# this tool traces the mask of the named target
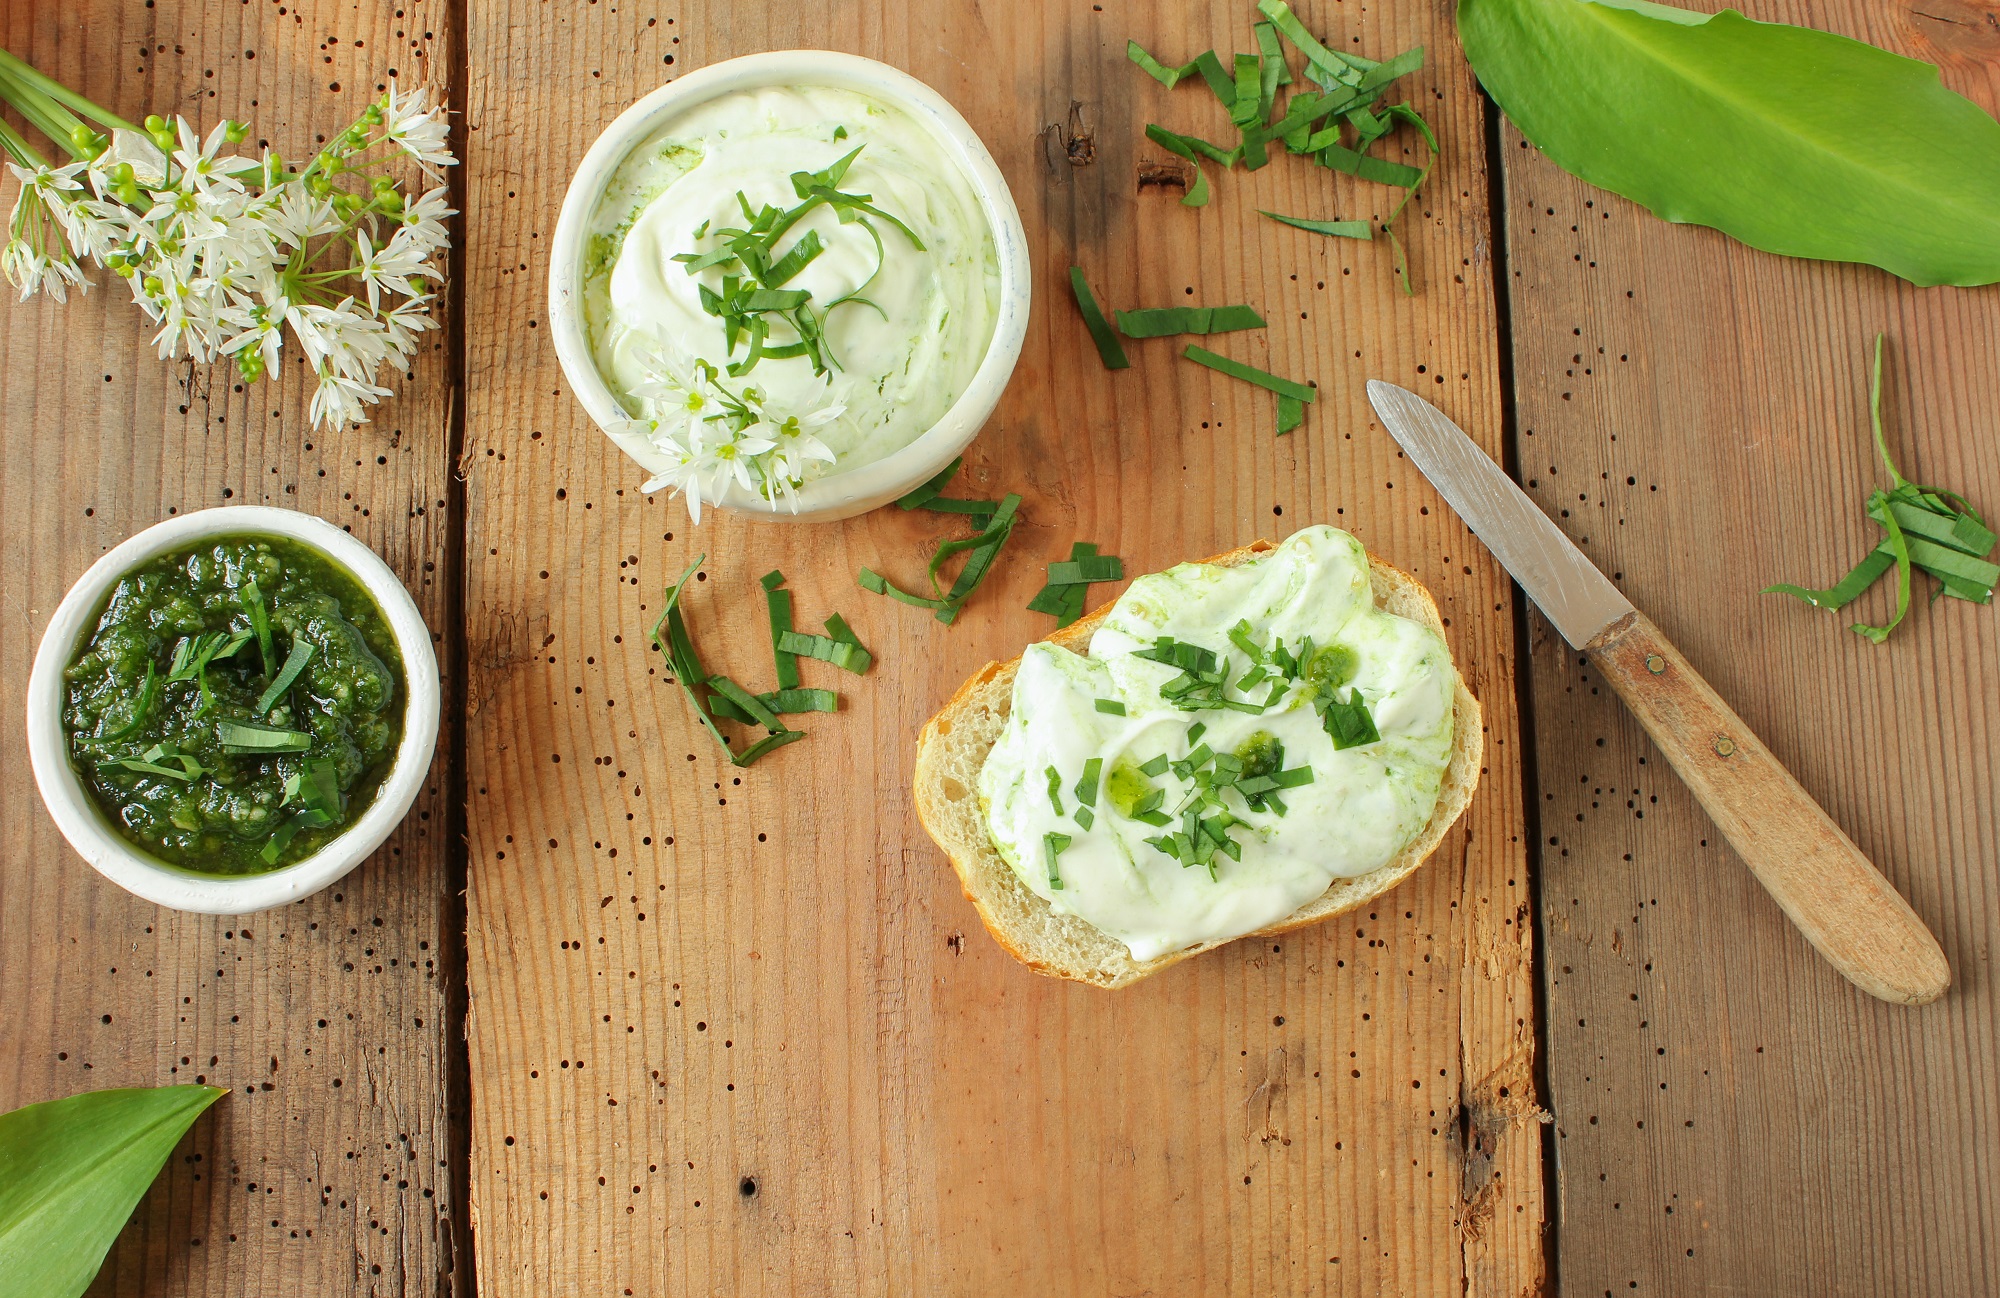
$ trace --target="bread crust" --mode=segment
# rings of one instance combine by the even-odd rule
[[[1108,988],[1124,986],[1226,942],[1206,942],[1147,961],[1133,960],[1125,946],[1077,917],[1057,915],[1043,899],[1024,886],[991,843],[974,783],[1011,706],[1012,683],[1021,658],[988,664],[974,673],[920,731],[914,774],[914,796],[920,821],[947,856],[988,932],[1003,949],[1036,972]],[[1269,936],[1323,921],[1364,905],[1396,886],[1427,859],[1470,803],[1480,777],[1484,730],[1480,706],[1455,666],[1454,745],[1433,816],[1415,840],[1388,864],[1364,876],[1333,881],[1328,890],[1280,921],[1242,937]],[[1443,632],[1443,623],[1429,594],[1414,577],[1369,554],[1375,605]],[[1079,654],[1087,654],[1090,637],[1112,608],[1107,602],[1045,641]],[[1277,549],[1273,541],[1260,540],[1199,562],[1234,567]]]

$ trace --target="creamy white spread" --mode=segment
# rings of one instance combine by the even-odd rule
[[[809,429],[832,455],[792,464],[810,478],[877,460],[915,439],[956,403],[987,352],[998,311],[999,277],[995,242],[965,173],[932,132],[907,113],[850,90],[810,87],[759,87],[730,92],[691,108],[637,148],[617,168],[593,217],[584,294],[587,327],[597,367],[633,417],[656,414],[641,390],[658,387],[657,354],[682,365],[698,357],[721,370],[748,355],[747,338],[726,349],[722,322],[703,307],[701,289],[724,291],[723,269],[689,272],[676,254],[710,252],[718,241],[708,232],[748,225],[739,193],[752,211],[799,205],[791,175],[824,169],[860,148],[838,187],[902,221],[925,245],[921,252],[888,220],[842,222],[836,206],[820,206],[790,227],[772,249],[780,257],[813,231],[826,248],[782,287],[807,290],[821,307],[860,290],[861,297],[825,313],[824,340],[839,368],[820,376],[806,357],[762,358],[740,380],[720,377],[731,392],[754,387],[767,408],[793,418],[838,410]],[[636,427],[614,435],[628,454],[656,473],[674,466]],[[773,317],[772,348],[799,341],[798,333]]]
[[[1092,637],[1088,658],[1044,642],[1028,646],[1015,681],[1009,718],[978,779],[991,839],[1022,882],[1059,913],[1076,915],[1125,944],[1138,960],[1255,931],[1287,916],[1340,879],[1360,876],[1387,864],[1421,832],[1433,813],[1452,750],[1456,673],[1445,645],[1431,628],[1376,608],[1366,552],[1352,536],[1328,526],[1304,528],[1264,557],[1233,568],[1188,564],[1134,581]],[[1282,769],[1310,768],[1310,781],[1275,791],[1286,810],[1256,809],[1233,787],[1219,794],[1240,859],[1216,851],[1207,864],[1189,864],[1149,841],[1180,829],[1198,778],[1169,769],[1150,776],[1140,768],[1214,753],[1268,754],[1282,744]],[[1169,699],[1181,669],[1134,655],[1162,637],[1211,650],[1228,682],[1220,696],[1264,712],[1209,707],[1186,711]],[[1329,694],[1340,704],[1363,703],[1380,738],[1338,749],[1316,702]],[[1295,654],[1308,639],[1334,674],[1288,673],[1270,662],[1247,690],[1235,687],[1255,665],[1245,643],[1267,658],[1279,642]],[[1089,828],[1078,822],[1079,788],[1091,758],[1100,764]],[[1154,790],[1167,827],[1132,815]],[[1061,887],[1051,887],[1050,833],[1070,840],[1054,858]],[[1055,769],[1058,799],[1050,798],[1049,768]],[[1201,816],[1218,810],[1193,798]]]

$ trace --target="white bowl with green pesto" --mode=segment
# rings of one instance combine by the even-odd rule
[[[993,411],[1018,359],[1029,313],[1031,280],[1024,231],[1004,178],[978,136],[939,94],[901,71],[868,59],[822,51],[784,51],[729,60],[676,79],[629,107],[591,146],[568,189],[551,248],[550,321],[564,374],[589,415],[644,472],[643,490],[679,493],[693,513],[716,506],[790,520],[838,519],[880,506],[927,480],[963,450]]]

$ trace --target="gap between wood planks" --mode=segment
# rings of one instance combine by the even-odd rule
[[[1540,783],[1536,752],[1534,697],[1527,663],[1533,613],[1523,590],[1510,581],[1514,631],[1514,683],[1522,793],[1523,833],[1527,840],[1527,899],[1535,957],[1531,983],[1534,1054],[1531,1071],[1541,1147],[1540,1171],[1543,1183],[1542,1292],[1560,1294],[1558,1241],[1562,1210],[1557,1161],[1556,1127],[1545,1101],[1553,1095],[1548,1066],[1546,956],[1548,945],[1542,923]],[[1490,262],[1497,338],[1497,374],[1501,416],[1502,467],[1517,484],[1521,479],[1516,392],[1506,193],[1508,174],[1504,159],[1500,109],[1482,85],[1478,92],[1483,107],[1484,149],[1488,175]],[[1461,1067],[1461,1138],[1470,1172],[1478,1141],[1494,1139],[1481,1129],[1483,1097],[1468,1091],[1465,1073]],[[1463,1192],[1469,1204],[1475,1187],[1468,1185]],[[1461,1248],[1471,1239],[1463,1234]]]
[[[446,1007],[446,1103],[451,1204],[447,1276],[439,1278],[439,1298],[476,1298],[478,1291],[471,1214],[472,1101],[469,1046],[468,823],[467,665],[465,586],[469,524],[464,472],[466,340],[463,287],[469,186],[462,165],[451,170],[448,189],[458,214],[450,218],[445,311],[447,401],[446,490],[453,527],[448,533],[444,569],[444,607],[451,614],[443,634],[442,671],[459,686],[444,730],[451,761],[446,801],[445,876],[438,937]],[[449,80],[444,94],[455,157],[469,157],[465,109],[469,81],[468,0],[448,0],[446,73]]]

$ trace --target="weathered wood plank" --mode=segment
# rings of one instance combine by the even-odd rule
[[[1993,611],[1950,601],[1922,608],[1881,648],[1844,630],[1850,619],[1756,592],[1771,581],[1831,582],[1874,541],[1860,506],[1883,478],[1867,426],[1867,346],[1877,329],[1889,332],[1887,403],[1891,439],[1906,472],[1957,488],[1988,510],[2000,503],[1999,300],[1992,290],[1918,290],[1872,270],[1779,260],[1698,229],[1671,226],[1560,173],[1508,131],[1504,147],[1522,474],[1531,492],[1663,628],[1898,887],[1941,939],[1957,980],[1942,1002],[1918,1011],[1879,1004],[1845,983],[1792,931],[1604,685],[1536,616],[1531,659],[1540,819],[1549,1073],[1558,1123],[1560,1279],[1570,1293],[1951,1294],[1987,1292],[1997,1272],[1995,1069],[2000,1063],[1989,955],[1995,941],[2000,634]],[[1945,65],[1947,80],[1991,110],[2000,107],[2000,69],[1988,9],[1978,6],[1751,3],[1751,15],[1827,27]],[[1889,608],[1880,590],[1856,608],[1870,621]]]
[[[187,1140],[115,1249],[95,1292],[163,1294],[281,1293],[398,1295],[450,1293],[453,1270],[446,948],[448,760],[443,753],[411,819],[372,860],[327,893],[279,911],[234,919],[178,914],[133,899],[96,875],[68,849],[40,805],[25,760],[10,764],[0,803],[0,1109],[95,1088],[202,1080],[233,1088]],[[149,327],[116,280],[63,307],[44,300],[0,307],[7,361],[0,368],[0,548],[0,675],[19,685],[57,600],[102,550],[169,514],[231,502],[268,503],[314,512],[347,526],[381,553],[407,582],[434,628],[451,627],[443,574],[449,547],[448,364],[441,339],[367,428],[316,435],[305,417],[311,387],[294,376],[241,391],[230,369],[169,366],[154,358]],[[0,43],[126,116],[182,112],[206,124],[230,114],[294,157],[349,121],[391,74],[407,85],[443,82],[449,7],[440,0],[353,4],[186,6],[95,1],[75,5],[9,4],[0,18]],[[18,738],[24,726],[19,688],[0,694],[0,731]]]
[[[583,1293],[1520,1293],[1539,1282],[1542,1208],[1510,605],[1504,580],[1369,420],[1361,381],[1382,376],[1425,389],[1499,450],[1499,399],[1480,104],[1439,4],[1377,12],[1307,4],[1306,17],[1375,54],[1426,42],[1440,62],[1414,88],[1450,146],[1408,230],[1422,293],[1404,300],[1390,281],[1386,250],[1276,228],[1253,209],[1365,217],[1393,196],[1286,161],[1217,179],[1217,202],[1199,214],[1138,183],[1145,121],[1213,128],[1218,114],[1191,89],[1170,97],[1122,60],[1128,35],[1166,54],[1249,46],[1249,5],[1110,14],[1091,4],[582,7],[513,2],[475,8],[469,34],[468,501],[470,1047],[476,1099],[472,1179],[481,1286],[491,1294]],[[1011,392],[968,460],[976,489],[1022,491],[1024,519],[998,575],[953,628],[855,589],[863,563],[907,576],[947,524],[897,512],[807,528],[712,518],[696,530],[592,429],[566,391],[542,328],[547,242],[572,163],[614,114],[665,77],[736,54],[791,45],[854,49],[913,71],[956,102],[993,149],[1020,202],[1037,268],[1038,311]],[[1071,539],[1096,540],[1141,572],[1316,520],[1338,522],[1432,584],[1490,724],[1488,780],[1472,816],[1429,869],[1363,916],[1201,959],[1115,996],[1033,977],[994,948],[914,819],[907,792],[915,729],[968,672],[1051,628],[1022,607]],[[781,566],[806,621],[840,610],[879,657],[837,717],[747,774],[720,763],[643,643],[664,582],[701,549],[711,565],[688,602],[704,647],[725,668],[761,680],[766,651],[755,576]],[[1324,397],[1297,435],[1273,440],[1271,401],[1175,360],[1171,344],[1138,345],[1132,373],[1106,375],[1063,296],[1072,260],[1116,303],[1251,300],[1278,326],[1237,353],[1319,380]]]

